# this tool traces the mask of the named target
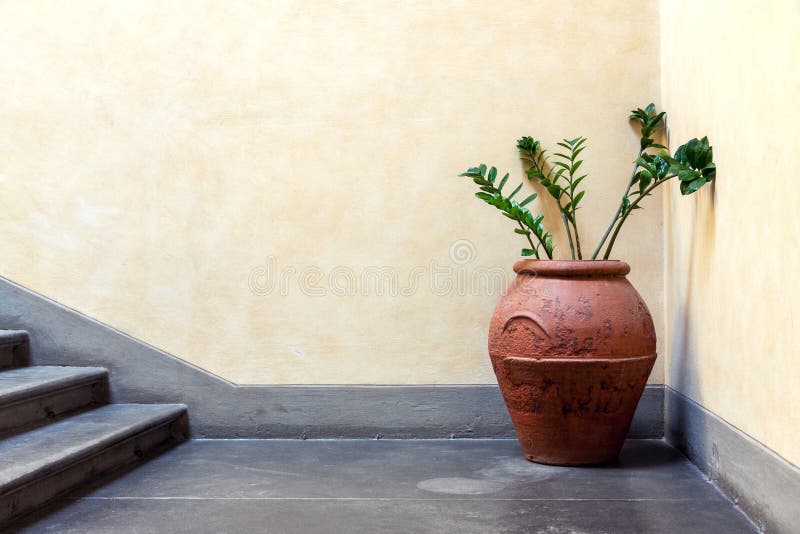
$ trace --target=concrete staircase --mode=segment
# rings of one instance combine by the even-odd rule
[[[187,414],[185,405],[109,404],[108,371],[102,368],[90,367],[28,366],[29,341],[27,332],[0,330],[0,528],[9,522],[101,476],[139,461],[148,456],[185,440],[188,434]]]

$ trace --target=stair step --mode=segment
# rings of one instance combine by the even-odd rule
[[[0,372],[0,436],[35,426],[51,422],[59,417],[88,407],[101,405],[108,402],[108,373],[104,368],[92,367],[32,366]]]
[[[180,405],[110,404],[0,441],[0,523],[29,512],[51,500],[91,480],[139,460],[151,452],[185,440],[187,435],[186,406]]]
[[[29,337],[27,332],[22,330],[0,330],[0,369],[5,369],[23,366],[28,364],[29,354]]]

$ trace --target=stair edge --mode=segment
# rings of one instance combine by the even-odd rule
[[[58,378],[37,384],[28,388],[5,393],[0,390],[0,408],[3,408],[61,391],[90,384],[99,380],[109,379],[109,373],[105,368],[97,367],[74,367],[74,369],[81,369],[86,371],[82,373]],[[0,373],[5,372],[13,372],[20,369],[6,371],[0,371]],[[20,368],[21,369],[29,369],[34,367]]]
[[[6,482],[0,482],[0,498],[3,498],[21,488],[38,480],[52,476],[95,455],[103,450],[111,448],[125,441],[150,429],[154,429],[188,414],[187,406],[180,404],[110,404],[91,411],[101,410],[114,406],[161,406],[165,411],[150,415],[123,428],[117,429],[110,433],[101,440],[92,442],[84,447],[47,462]],[[53,424],[30,431],[32,432],[45,432],[58,422]],[[80,417],[85,413],[61,420],[61,422]]]

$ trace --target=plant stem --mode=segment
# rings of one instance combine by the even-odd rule
[[[575,243],[577,251],[577,259],[582,259],[582,254],[580,246],[579,234],[577,226],[576,211],[573,206],[571,215],[571,219],[574,231],[575,239]],[[572,260],[576,259],[575,249],[573,249],[572,242],[572,238],[569,231],[569,226],[567,226],[567,231],[569,238],[572,255]],[[572,187],[573,177],[570,172],[569,181],[570,186],[568,195],[571,203],[573,200]],[[562,210],[562,217],[564,218],[565,226],[567,225],[568,219]]]
[[[627,218],[640,201],[658,186],[677,175],[671,175],[655,182],[636,198],[624,215],[623,215],[612,236],[603,258],[605,260],[609,259],[611,251],[622,226]]]
[[[572,258],[574,260],[576,256],[575,253],[575,249],[573,243],[573,241],[568,222],[566,215],[562,211],[561,215],[565,226]],[[577,239],[577,233],[576,236]]]
[[[573,224],[575,227],[575,236],[578,258],[579,259],[583,259],[580,245],[579,234],[577,228],[577,222],[575,213],[573,210],[573,219],[574,223]],[[574,253],[573,255],[573,260],[574,258]]]
[[[531,247],[531,251],[532,249],[536,258],[539,259],[538,246],[534,245],[533,241],[531,240],[530,236],[527,232],[525,235]],[[517,221],[519,226],[523,231],[527,231],[526,229],[520,221]]]
[[[604,234],[593,253],[591,258],[592,260],[596,259],[602,247],[618,220],[623,209],[623,201],[621,200],[617,210]],[[632,186],[635,175],[639,165],[638,161],[644,151],[643,149],[640,149],[635,160],[630,178],[627,187],[623,196],[623,200],[627,197]]]
[[[549,259],[553,260],[552,254],[548,248],[544,240],[535,232],[534,233]],[[536,255],[537,259],[539,258],[538,251],[538,246],[533,249],[536,251]],[[531,242],[530,236],[526,234],[530,243],[532,247],[534,246],[532,240]],[[525,229],[521,222],[517,221],[521,228],[525,231]]]

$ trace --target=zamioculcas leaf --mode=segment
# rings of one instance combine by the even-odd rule
[[[507,172],[501,180],[497,189],[500,191],[502,191],[503,187],[506,183],[509,177],[509,175]]]
[[[659,178],[663,178],[667,175],[670,165],[666,159],[659,155],[654,158],[654,166],[656,170],[657,176]]]
[[[522,183],[520,183],[512,192],[508,197],[510,199],[514,197],[519,191],[522,187]]]
[[[529,179],[539,178],[543,178],[544,175],[541,173],[537,167],[532,167],[526,171],[526,173]]]
[[[653,178],[649,174],[645,173],[641,173],[641,176],[639,180],[639,188],[640,194],[643,194],[646,189],[650,184]]]
[[[693,193],[700,189],[707,181],[701,177],[691,182],[680,182],[680,188],[682,195],[688,195]]]
[[[680,181],[685,182],[690,182],[694,181],[701,176],[697,171],[690,168],[682,170],[678,173],[678,177]]]
[[[574,181],[571,186],[571,191],[574,192],[578,185],[583,179],[587,177],[587,175],[583,175]]]
[[[460,175],[470,177],[478,185],[480,190],[474,195],[478,198],[500,210],[504,216],[517,222],[520,228],[515,229],[515,233],[524,235],[533,248],[526,249],[532,255],[538,258],[538,247],[543,246],[549,235],[543,228],[541,224],[533,226],[534,219],[529,210],[511,199],[522,187],[521,182],[508,198],[503,195],[501,190],[509,178],[509,173],[505,174],[501,180],[498,187],[493,186],[498,174],[496,168],[492,167],[486,176],[486,166],[481,163],[481,166],[471,168]],[[523,202],[529,202],[537,195],[533,194]],[[552,250],[546,250],[548,258],[552,259]],[[532,238],[534,235],[539,244],[535,244]],[[543,216],[539,215],[536,220],[540,221]]]
[[[552,184],[547,188],[549,193],[557,200],[560,199],[561,193],[562,195],[562,191],[561,187],[555,184]]]
[[[700,148],[697,155],[696,168],[703,168],[707,165],[710,164],[713,158],[713,148],[709,146],[707,137],[703,137],[700,142]]]
[[[535,192],[527,197],[521,202],[520,201],[520,206],[524,206],[526,205],[533,200],[538,196]]]
[[[571,202],[571,207],[573,210],[577,208],[578,204],[583,197],[585,193],[585,191],[580,191]]]
[[[535,250],[527,248],[523,248],[521,252],[521,255],[524,256],[531,256],[535,255]]]

